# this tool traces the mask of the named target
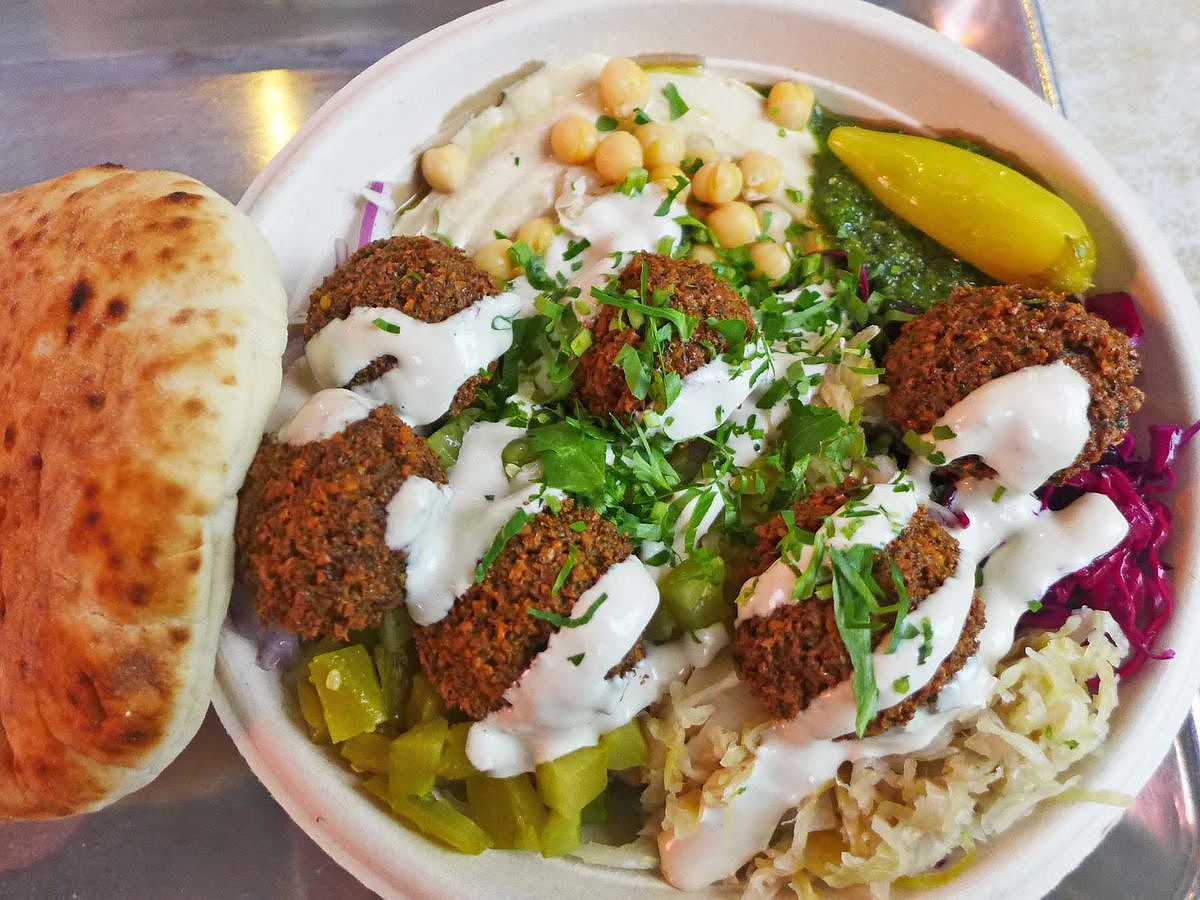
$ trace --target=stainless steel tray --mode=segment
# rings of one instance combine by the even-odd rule
[[[83,165],[112,159],[134,167],[168,167],[190,172],[233,199],[319,104],[364,67],[416,35],[483,4],[469,0],[322,0],[111,0],[104,2],[0,0],[0,192]],[[98,814],[60,822],[0,824],[0,897],[97,897],[350,898],[371,896],[295,827],[252,775],[211,713],[193,744],[152,786]],[[1200,894],[1196,806],[1200,751],[1194,719],[1189,719],[1169,755],[1134,806],[1091,857],[1052,895],[1057,898],[1184,898]],[[1057,106],[1059,100],[1033,0],[890,0],[881,4],[937,28],[996,62]]]

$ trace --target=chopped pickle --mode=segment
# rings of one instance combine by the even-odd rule
[[[339,743],[357,735],[374,730],[385,718],[382,694],[370,656],[362,645],[353,645],[316,656],[308,664],[310,679],[319,696],[330,737],[334,743]]]
[[[476,855],[493,846],[489,836],[471,819],[459,811],[447,800],[434,796],[394,798],[390,795],[387,780],[378,776],[367,781],[364,786],[376,796],[388,803],[395,815],[425,835],[439,841],[464,854]]]
[[[548,814],[526,774],[505,779],[496,779],[483,776],[472,776],[466,780],[468,801],[472,818],[486,830],[495,842],[495,846],[506,849],[541,850],[540,834]]]
[[[685,630],[694,630],[715,624],[726,618],[730,609],[724,598],[724,562],[721,557],[706,551],[700,551],[671,569],[659,581],[661,600],[675,622]]]
[[[414,674],[419,671],[419,662],[412,638],[412,623],[405,608],[401,606],[386,612],[379,630],[379,640],[373,651],[375,664],[379,677],[386,713],[389,719],[400,719],[403,715],[409,695]]]
[[[465,434],[481,415],[481,409],[469,409],[450,420],[426,439],[427,444],[444,468],[448,469],[456,463]]]
[[[472,722],[465,722],[450,726],[437,773],[439,777],[454,780],[462,780],[481,773],[471,764],[466,751],[466,745]]]
[[[415,725],[390,743],[388,763],[389,790],[392,798],[427,794],[433,787],[449,727],[445,719],[438,718]]]
[[[647,639],[656,643],[661,643],[671,640],[678,632],[678,627],[666,605],[660,600],[657,608],[646,628],[644,634]]]
[[[296,683],[300,711],[307,725],[312,740],[319,743],[328,743],[330,738],[328,728],[325,721],[321,701],[316,689],[311,682],[305,679],[300,679]]]
[[[634,719],[624,725],[602,736],[599,745],[607,753],[607,766],[609,770],[616,771],[650,764],[648,746],[638,721]]]
[[[446,706],[423,672],[417,672],[412,679],[411,692],[404,712],[404,723],[407,728],[435,718],[446,718]]]
[[[607,791],[602,793],[584,807],[580,814],[580,819],[583,824],[602,824],[608,820],[608,805],[607,800],[608,794]]]
[[[387,774],[389,766],[389,748],[391,741],[384,735],[373,733],[365,733],[349,739],[341,745],[341,753],[349,762],[355,771]]]
[[[544,857],[564,856],[576,850],[582,842],[580,815],[571,816],[551,811],[541,832],[541,852]]]
[[[549,762],[538,765],[536,772],[539,793],[543,801],[552,809],[566,815],[577,816],[582,809],[605,790],[608,782],[607,752],[600,745],[579,749]]]

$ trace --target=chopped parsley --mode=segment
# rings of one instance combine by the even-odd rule
[[[616,118],[606,115],[601,115],[595,121],[595,126],[600,133],[611,132],[617,129],[619,123]]]
[[[555,613],[541,610],[531,606],[527,607],[527,613],[534,617],[548,622],[558,628],[577,628],[589,623],[598,609],[608,598],[607,593],[602,593],[588,608],[583,615],[577,618],[565,617]]]
[[[826,550],[831,563],[832,575],[832,596],[837,627],[853,666],[852,689],[856,710],[855,730],[858,737],[862,737],[870,723],[876,718],[878,711],[878,690],[875,680],[872,653],[873,637],[871,611],[878,608],[876,594],[880,591],[871,574],[875,553],[874,547],[855,545],[843,551],[830,547]]]
[[[581,520],[570,523],[569,528],[576,533],[581,533],[587,531],[587,523]]]
[[[680,118],[689,111],[689,106],[681,97],[675,84],[669,82],[663,87],[662,92],[667,100],[669,108],[670,118],[673,121]]]
[[[571,545],[568,552],[567,558],[556,577],[551,590],[551,597],[557,596],[565,585],[570,574],[576,564],[578,557],[578,549],[575,545]]]
[[[994,503],[998,503],[1005,494],[1006,489],[1003,485],[999,485],[994,491],[991,496],[991,501]]]
[[[923,618],[921,622],[921,632],[922,641],[918,651],[918,665],[924,665],[932,652],[933,646],[933,638],[932,625],[929,618]]]
[[[934,425],[931,434],[935,441],[939,441],[950,440],[956,437],[956,433],[950,427],[943,424]]]
[[[388,321],[382,318],[374,318],[372,324],[380,330],[392,334],[399,334],[402,328],[397,324]]]
[[[895,679],[892,684],[893,691],[897,694],[902,695],[907,695],[909,691],[910,687],[909,677],[906,674],[905,676]]]
[[[563,254],[563,261],[572,260],[586,249],[592,245],[589,239],[581,238],[574,240],[569,240],[567,246],[566,250]]]
[[[577,667],[581,664],[585,657],[585,653],[581,652],[573,655],[567,658],[573,665]]]
[[[944,465],[947,461],[945,454],[938,450],[934,444],[924,439],[914,431],[908,429],[903,436],[902,442],[914,455],[925,458],[931,464],[935,466]]]
[[[1027,605],[1030,612],[1037,613],[1043,608],[1043,604],[1038,600],[1029,601]]]
[[[666,196],[655,212],[655,216],[659,217],[668,215],[674,202],[680,193],[688,187],[689,183],[685,177],[677,175],[675,178],[675,185],[668,191]]]
[[[497,534],[489,548],[477,565],[475,572],[475,583],[481,583],[484,579],[491,566],[499,556],[509,540],[519,532],[533,517],[523,508],[519,508],[509,519]]]
[[[634,117],[633,117],[635,124],[642,125],[650,123],[652,121],[649,115],[645,111],[640,108],[636,108],[634,112]]]

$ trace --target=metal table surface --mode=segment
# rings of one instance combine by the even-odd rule
[[[483,3],[464,0],[118,0],[0,0],[0,192],[87,164],[112,160],[134,167],[177,169],[195,175],[233,199],[312,112],[356,73],[398,45]],[[153,785],[97,814],[62,821],[0,824],[0,897],[11,897],[259,897],[350,898],[371,896],[295,827],[253,776],[211,712],[193,743]],[[1197,897],[1196,775],[1200,770],[1200,745],[1191,719],[1157,774],[1100,848],[1053,894],[1055,898]],[[1032,0],[890,0],[881,4],[939,29],[985,55],[1053,101],[1057,100]]]

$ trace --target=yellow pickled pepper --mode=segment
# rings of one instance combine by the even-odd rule
[[[829,132],[828,147],[884,206],[986,274],[998,280],[1077,293],[1089,288],[1096,261],[1094,241],[1079,215],[1065,201],[1013,169],[978,154],[931,138],[875,131],[853,126],[840,126]]]

